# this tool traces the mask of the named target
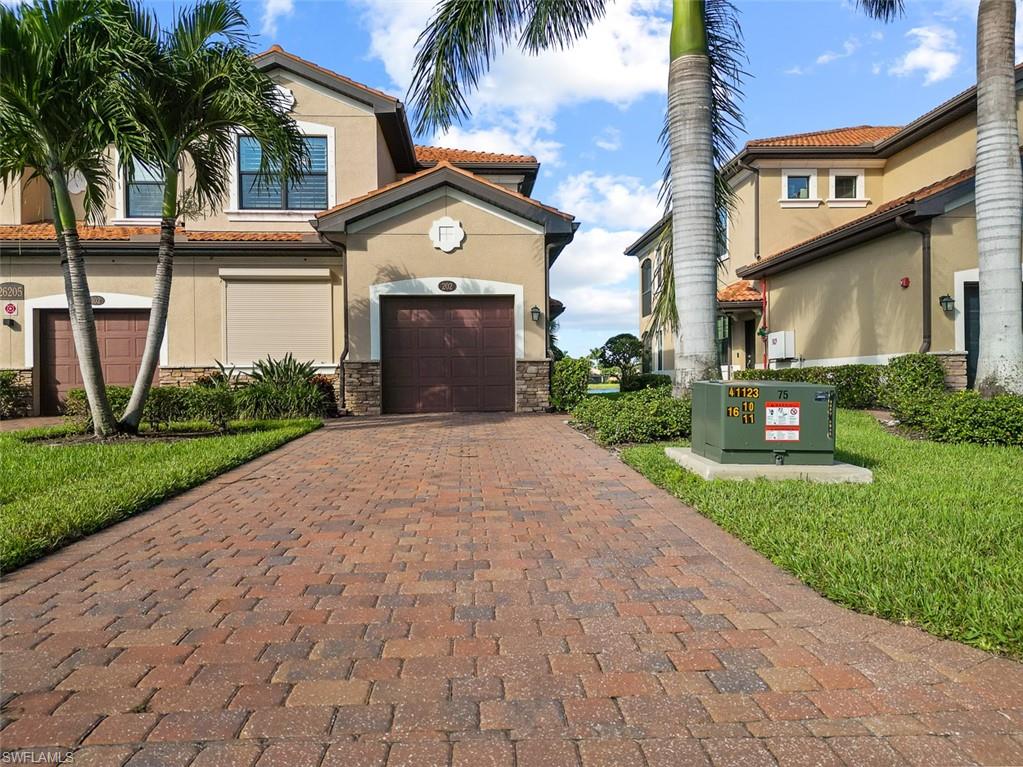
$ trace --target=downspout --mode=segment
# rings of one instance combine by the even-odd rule
[[[918,353],[925,353],[930,351],[932,340],[932,327],[931,288],[932,275],[931,263],[932,259],[931,246],[931,227],[929,221],[922,224],[909,224],[902,215],[896,217],[895,224],[900,229],[915,232],[921,235],[922,257],[922,340]]]
[[[548,393],[552,390],[553,382],[554,362],[551,358],[550,339],[550,278],[551,256],[552,250],[557,246],[550,244],[545,244],[545,302],[544,325],[545,358],[549,360],[548,369]]]
[[[344,364],[349,352],[350,323],[349,312],[349,288],[347,247],[339,246],[342,259],[343,303],[344,341],[339,360],[339,411],[346,410],[346,403],[344,373]]]

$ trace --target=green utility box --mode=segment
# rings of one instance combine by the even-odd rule
[[[831,465],[834,460],[835,434],[835,391],[833,386],[776,381],[731,380],[694,383],[692,391],[692,452],[719,463],[738,464],[780,464]]]

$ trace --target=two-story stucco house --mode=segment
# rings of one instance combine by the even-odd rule
[[[549,401],[548,317],[562,307],[549,299],[548,271],[577,228],[572,216],[530,198],[539,167],[534,157],[414,146],[403,106],[394,98],[273,47],[254,59],[278,84],[310,148],[311,173],[285,188],[252,184],[259,165],[259,147],[250,137],[239,135],[232,188],[219,211],[181,221],[167,331],[159,373],[160,383],[186,383],[224,363],[243,371],[259,359],[292,353],[336,377],[344,406],[353,413],[544,409]],[[0,332],[0,368],[15,369],[30,392],[32,413],[56,413],[67,390],[80,384],[46,186],[28,179],[8,190],[0,202],[0,277],[9,311]],[[148,320],[158,234],[160,178],[136,178],[132,184],[116,183],[104,219],[81,227],[107,383],[130,384],[137,370]]]
[[[727,247],[719,271],[719,333],[723,374],[735,369],[884,362],[900,354],[921,351],[939,353],[959,384],[973,383],[979,342],[979,305],[974,185],[976,130],[976,88],[971,88],[905,126],[861,126],[749,141],[724,170],[737,198],[727,222]],[[656,292],[658,234],[669,222],[663,218],[627,249],[626,255],[638,259],[641,297],[641,330],[646,332],[651,370],[672,371],[674,338],[663,328],[650,328],[650,308]],[[1017,117],[1023,127],[1023,66],[1016,67]]]

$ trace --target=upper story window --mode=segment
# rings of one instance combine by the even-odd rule
[[[644,317],[652,313],[652,260],[648,258],[643,261],[641,265],[641,312]]]
[[[125,191],[125,218],[160,218],[162,214],[163,191],[164,187],[162,170],[139,164],[135,167],[134,178],[129,182],[126,178]]]
[[[308,150],[309,164],[304,176],[285,185],[276,180],[259,179],[259,170],[262,157],[259,142],[251,136],[240,136],[238,143],[239,189],[239,207],[244,210],[321,210],[328,207],[328,168],[326,136],[305,136]]]
[[[829,207],[865,207],[869,202],[865,193],[865,174],[863,170],[833,169],[830,173],[830,186],[828,203]]]
[[[817,175],[815,170],[809,169],[790,169],[782,171],[782,185],[780,201],[783,207],[817,207],[820,203],[817,191]]]
[[[717,213],[717,237],[718,243],[717,254],[719,263],[728,260],[729,256],[730,216],[727,207],[720,207]]]

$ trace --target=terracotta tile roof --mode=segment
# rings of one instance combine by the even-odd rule
[[[236,241],[241,242],[274,241],[300,242],[311,233],[296,232],[222,231],[187,231],[182,228],[177,228],[177,235],[182,237],[182,241]],[[80,223],[78,230],[80,239],[84,241],[128,241],[138,236],[158,236],[161,228],[154,226],[94,226]],[[55,241],[55,230],[50,222],[24,225],[8,225],[0,226],[0,241]]]
[[[444,160],[453,163],[457,163],[534,164],[538,163],[536,157],[529,155],[508,154],[442,147],[417,145],[415,149],[416,159],[421,163],[430,163]]]
[[[753,287],[751,281],[747,280],[740,280],[730,284],[717,292],[717,298],[719,302],[738,302],[761,301],[762,297],[761,291]]]
[[[901,130],[901,126],[871,126],[863,125],[805,133],[780,136],[751,140],[747,143],[747,147],[853,147],[860,146],[869,147],[893,135]]]
[[[911,203],[918,202],[955,186],[973,177],[976,170],[972,167],[897,198],[888,201],[880,205],[870,213],[839,226],[825,231],[764,258],[752,265],[758,267],[776,260],[796,250],[801,249],[814,242],[828,238],[840,233],[845,230],[855,228],[872,219],[881,217],[885,214],[895,209]]]
[[[545,210],[569,221],[574,220],[574,216],[542,203],[534,199],[521,194],[468,171],[457,167],[445,160],[441,160],[429,168],[410,175],[358,197],[348,200],[329,209],[316,214],[317,219],[345,209],[417,180],[446,169],[505,194]]]
[[[273,53],[278,53],[297,62],[301,63],[326,75],[337,79],[357,88],[397,103],[398,99],[389,94],[356,81],[350,78],[316,64],[308,60],[295,55],[285,50],[279,44],[274,44],[267,50],[253,55],[253,59]]]

